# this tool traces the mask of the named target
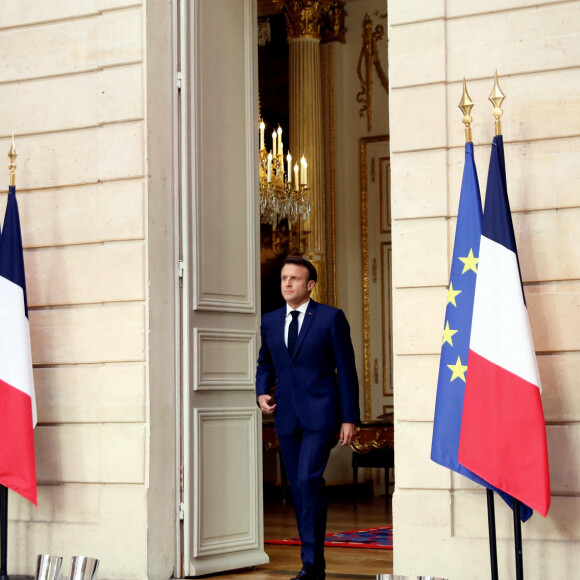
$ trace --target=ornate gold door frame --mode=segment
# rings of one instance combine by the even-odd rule
[[[390,178],[389,135],[360,138],[361,227],[362,236],[361,243],[362,254],[363,306],[364,415],[367,420],[392,410],[393,387],[392,382],[391,315],[391,259]]]

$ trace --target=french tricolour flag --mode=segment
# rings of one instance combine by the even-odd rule
[[[468,364],[458,458],[463,465],[494,486],[546,516],[550,505],[550,486],[545,424],[541,399],[541,387],[522,285],[517,252],[507,193],[502,136],[495,136],[493,142],[482,227],[477,279],[475,293]]]
[[[36,505],[37,495],[33,430],[36,423],[36,406],[33,380],[27,300],[20,223],[15,187],[10,185],[2,235],[0,239],[0,484],[12,489]]]

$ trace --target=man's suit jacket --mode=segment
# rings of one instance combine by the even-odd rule
[[[286,306],[263,316],[261,329],[262,343],[259,355],[256,382],[256,395],[273,394],[277,407],[275,414],[275,427],[278,435],[288,435],[294,432],[298,420],[307,430],[337,432],[342,422],[358,423],[360,419],[358,381],[349,326],[343,311],[310,300],[297,340],[294,355],[290,357],[284,338]]]

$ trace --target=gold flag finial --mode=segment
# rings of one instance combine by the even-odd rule
[[[495,78],[494,87],[491,94],[490,93],[489,99],[492,103],[494,107],[492,114],[495,118],[495,135],[502,135],[501,121],[501,117],[503,113],[501,106],[505,98],[506,98],[501,89],[498,82],[497,70],[495,70]]]
[[[10,160],[9,169],[9,186],[15,186],[15,173],[16,165],[15,160],[16,162],[17,152],[15,146],[14,131],[12,134],[12,142],[10,150],[8,156]]]
[[[472,118],[470,114],[472,107],[473,109],[474,104],[471,100],[466,88],[466,82],[464,77],[463,84],[463,93],[462,98],[458,106],[464,115],[462,120],[465,126],[465,137],[467,143],[472,142],[471,126]]]

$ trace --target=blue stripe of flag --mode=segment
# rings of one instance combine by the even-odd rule
[[[10,186],[5,215],[2,235],[0,239],[0,276],[1,276],[20,286],[23,290],[25,314],[28,318],[28,311],[22,241],[19,213],[16,197],[16,191],[15,186]]]
[[[526,303],[523,288],[522,278],[509,201],[507,193],[507,186],[503,140],[503,135],[497,135],[493,137],[485,202],[484,217],[482,224],[482,235],[491,240],[502,245],[515,254],[517,262],[524,303]]]
[[[507,195],[495,195],[493,194],[507,191],[503,142],[503,137],[497,134],[493,139],[488,178],[488,184],[485,205],[485,218],[482,225],[482,235],[504,246],[511,251],[516,252],[516,242],[511,217],[511,212]]]

